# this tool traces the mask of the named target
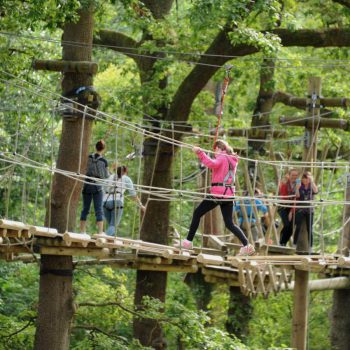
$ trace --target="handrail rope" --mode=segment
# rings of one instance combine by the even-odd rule
[[[98,116],[99,114],[110,118],[115,121],[117,121],[122,124],[127,125],[132,128],[132,130],[141,132],[139,129],[144,130],[136,125],[125,121],[121,119],[115,118],[106,113],[88,108],[92,111],[96,113],[96,114],[87,113],[88,116],[92,116],[96,119],[113,125],[113,122],[110,122]],[[148,131],[144,132],[150,137],[157,139],[162,139],[162,141],[168,143],[172,144],[173,143],[179,146],[181,144],[185,147],[192,148],[192,145],[177,140],[173,140],[169,137]],[[296,166],[307,165],[312,168],[317,168],[319,163],[314,161],[311,165],[310,162],[303,162],[297,161],[291,162],[290,160],[289,164],[284,161],[276,161],[272,162],[272,161],[259,160],[259,162],[267,164],[281,163],[287,166],[293,165]],[[335,166],[338,164],[334,162],[328,162],[329,166]],[[244,157],[240,157],[241,159],[252,160],[248,158]],[[204,150],[209,153],[213,153],[214,151]],[[64,97],[65,100],[69,101],[68,97]],[[56,95],[58,94],[50,93]],[[74,102],[78,105],[80,104]],[[9,75],[13,76],[12,74]],[[45,97],[44,95],[41,96]],[[74,109],[74,107],[71,108]]]
[[[79,179],[82,183],[86,182],[80,178],[98,180],[97,178],[89,177],[85,175],[79,175],[73,172],[65,171],[57,168],[53,170],[55,172],[71,178],[75,180]],[[292,207],[287,204],[292,204],[294,200],[286,200],[284,196],[266,196],[266,200],[271,203],[274,203],[282,206],[283,205],[286,207]],[[324,205],[329,205],[349,203],[346,201],[318,201],[312,200],[314,201],[304,201],[305,203],[309,203],[311,207],[313,203],[319,206]],[[154,191],[163,191],[167,193],[173,192],[174,193],[179,193],[179,191],[174,189],[165,188],[149,186],[144,185],[140,185],[139,188],[142,189],[151,189]],[[21,162],[4,159],[5,162],[13,163],[18,165],[30,167],[39,169],[47,171],[52,171],[47,167],[39,167],[34,165]],[[194,198],[203,198],[203,193],[185,190],[182,190],[183,195],[190,195],[192,194],[198,196]],[[105,181],[99,181],[99,184],[105,184]],[[248,198],[246,197],[241,197],[237,196],[237,198]]]

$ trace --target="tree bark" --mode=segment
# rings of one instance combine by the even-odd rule
[[[252,127],[260,127],[264,126],[263,130],[270,130],[271,128],[269,117],[273,107],[274,103],[273,101],[274,83],[273,79],[275,70],[275,62],[270,59],[265,59],[260,75],[260,87],[252,119]],[[264,143],[260,142],[248,141],[249,149],[253,154],[250,155],[250,158],[254,158],[254,153],[258,152],[261,154],[265,154]]]
[[[144,163],[143,184],[157,187],[172,188],[172,161],[173,159],[172,148],[164,144],[146,140],[144,146]],[[167,201],[160,201],[151,194],[147,200],[147,208],[141,224],[140,238],[146,241],[163,244],[167,244],[168,240],[169,218],[169,209],[170,203]],[[167,272],[155,272],[138,270],[136,278],[136,288],[134,302],[136,309],[143,309],[143,298],[148,297],[158,299],[165,303],[167,280]],[[139,340],[142,345],[146,346],[150,346],[157,350],[164,350],[167,346],[161,326],[157,321],[149,319],[134,318],[133,325],[133,333],[135,338]],[[157,57],[153,59],[145,58],[140,58],[135,60],[139,69],[141,80],[141,84],[146,84],[154,79],[154,67]],[[143,1],[155,18],[160,19],[167,15],[170,10],[173,0],[161,1]],[[164,119],[167,112],[167,107],[163,104],[156,106],[157,114],[153,117],[156,119]],[[157,81],[159,89],[162,90],[167,87],[167,78]],[[144,33],[144,38],[151,39],[149,33]],[[142,199],[145,204],[146,195],[142,195]],[[146,114],[143,120],[148,121],[148,117]],[[154,126],[159,126],[156,122]],[[163,56],[160,52],[158,55]],[[158,43],[160,47],[162,43]]]
[[[69,348],[70,325],[74,314],[72,291],[72,281],[73,265],[71,256],[53,256],[41,255],[41,267],[38,314],[34,348],[38,350],[61,350]],[[77,207],[81,190],[81,184],[62,175],[54,174],[50,208],[47,214],[46,225],[57,228],[59,232],[63,232],[67,229],[72,230],[75,223]],[[85,120],[82,149],[80,147],[81,130],[83,122],[81,117],[69,122],[66,117],[63,122],[62,132],[57,163],[57,168],[79,173],[79,159],[81,154],[82,163],[80,171],[84,172],[86,167],[88,150],[91,135],[92,121]],[[63,41],[84,43],[88,45],[78,47],[70,46],[63,43],[63,60],[80,61],[91,61],[92,48],[93,13],[91,9],[79,10],[79,21],[75,23],[66,23],[64,27]],[[92,86],[92,76],[88,74],[76,73],[65,73],[62,83],[63,94],[80,86]]]
[[[348,350],[350,342],[350,331],[349,333],[350,325],[350,289],[344,290],[335,290],[333,294],[333,304],[331,314],[331,339],[332,349],[341,350]],[[344,226],[343,237],[340,246],[342,253],[349,253],[350,247],[350,224],[348,223]],[[347,175],[346,200],[350,201],[350,175]],[[350,213],[350,205],[344,205],[344,221],[348,220]]]

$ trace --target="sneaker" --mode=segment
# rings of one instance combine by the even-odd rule
[[[188,249],[192,249],[192,242],[186,239],[185,239],[181,241],[181,245],[180,242],[174,245],[175,247],[180,248]]]
[[[250,244],[249,244],[246,246],[241,247],[239,253],[236,255],[241,256],[249,256],[254,254],[255,252],[255,248]]]

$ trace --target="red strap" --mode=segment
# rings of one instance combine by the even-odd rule
[[[213,147],[213,149],[216,141],[217,141],[219,129],[221,123],[221,119],[223,112],[223,108],[224,100],[227,90],[230,79],[229,74],[231,67],[228,67],[226,71],[226,75],[224,79],[222,88],[221,93],[221,97],[219,114],[217,115],[218,119],[218,122],[216,127],[214,140]]]

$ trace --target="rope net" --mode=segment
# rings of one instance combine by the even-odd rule
[[[76,107],[70,107],[77,110],[84,107],[84,118],[92,117],[100,123],[97,138],[104,138],[109,147],[106,156],[110,163],[117,162],[121,165],[127,165],[136,190],[150,201],[171,202],[171,222],[174,229],[184,238],[193,212],[193,206],[207,196],[211,184],[205,180],[198,186],[199,179],[210,176],[191,151],[192,145],[200,142],[202,147],[209,155],[214,156],[211,148],[212,140],[207,133],[186,134],[179,130],[177,123],[161,124],[158,130],[154,128],[147,128],[120,115],[113,115],[100,111],[95,111],[85,106],[80,106],[75,101]],[[50,192],[53,174],[60,174],[83,184],[89,179],[84,174],[71,172],[56,167],[55,162],[57,156],[62,119],[58,112],[61,107],[58,103],[61,96],[3,71],[2,83],[17,89],[23,103],[16,111],[0,111],[0,119],[8,122],[0,138],[1,149],[0,158],[0,181],[3,199],[0,205],[0,215],[4,218],[43,224],[45,215],[45,208],[50,206]],[[344,196],[348,171],[347,162],[342,160],[307,162],[296,160],[297,152],[301,149],[303,140],[299,138],[300,144],[294,144],[295,156],[288,159],[282,156],[279,161],[260,157],[253,159],[247,158],[242,151],[239,155],[240,160],[237,171],[235,200],[240,206],[244,229],[250,241],[263,240],[269,244],[278,244],[282,227],[278,213],[279,208],[295,208],[297,205],[294,197],[281,197],[278,192],[278,186],[292,167],[302,172],[307,166],[316,175],[319,193],[313,200],[303,201],[303,209],[313,208],[314,214],[313,232],[315,249],[322,252],[335,253],[343,230],[350,219],[342,217],[344,206],[349,205]],[[172,186],[168,188],[153,186],[154,168],[149,186],[141,183],[143,145],[146,140],[152,140],[155,144],[157,158],[160,145],[168,144],[175,155],[173,162],[173,177]],[[117,234],[128,237],[137,237],[142,223],[136,211],[131,210],[127,200],[123,219]],[[35,106],[35,101],[40,102],[41,110],[27,108],[29,100]],[[267,224],[261,220],[261,206],[266,207]],[[278,142],[288,148],[294,140],[286,139]],[[239,138],[239,144],[246,147],[249,138]],[[95,178],[96,183],[106,186],[111,182]],[[211,233],[223,236],[232,237],[223,231]],[[226,139],[233,145],[238,143],[236,138]],[[184,137],[181,142],[175,132],[182,132]],[[240,219],[235,212],[234,217],[239,223]],[[82,133],[81,142],[85,139]],[[276,141],[270,138],[269,143]],[[89,146],[93,152],[93,144]],[[335,228],[334,222],[339,223]]]

